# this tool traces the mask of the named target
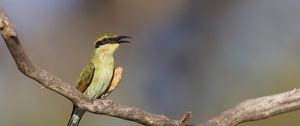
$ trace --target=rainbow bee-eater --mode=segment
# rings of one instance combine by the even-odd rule
[[[123,70],[121,67],[115,68],[113,55],[121,43],[128,43],[130,42],[123,39],[132,38],[128,36],[119,36],[112,34],[104,34],[96,39],[94,43],[92,55],[89,60],[89,61],[80,74],[76,82],[76,88],[85,95],[91,100],[95,99],[104,98],[108,96],[114,89],[118,87],[121,79]],[[68,126],[78,126],[81,119],[85,112],[86,111],[81,109],[75,105],[73,105],[73,110],[69,121]]]

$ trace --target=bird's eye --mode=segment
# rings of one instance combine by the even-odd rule
[[[97,48],[101,46],[101,45],[105,45],[105,44],[109,43],[110,40],[105,38],[106,39],[100,40],[102,41],[97,41],[95,45],[95,48]]]
[[[101,46],[102,44],[103,46],[103,41],[97,41],[95,45],[95,48],[97,48]]]

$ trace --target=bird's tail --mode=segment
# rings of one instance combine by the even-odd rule
[[[81,119],[85,112],[85,110],[83,110],[78,107],[74,105],[73,106],[73,110],[69,121],[67,126],[78,126]]]

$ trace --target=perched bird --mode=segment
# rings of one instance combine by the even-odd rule
[[[123,70],[121,67],[115,68],[114,65],[114,60],[113,55],[121,43],[131,43],[123,39],[132,38],[128,36],[119,36],[112,34],[104,34],[96,39],[93,50],[92,55],[89,60],[89,61],[80,74],[76,82],[76,88],[90,99],[93,100],[93,99],[104,98],[108,96],[112,91],[118,87],[121,79]],[[86,111],[81,109],[75,105],[73,105],[73,109],[72,114],[69,121],[68,126],[78,126],[81,119],[85,112]]]

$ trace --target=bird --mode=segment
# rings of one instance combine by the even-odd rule
[[[76,88],[91,100],[98,99],[105,99],[112,91],[118,87],[122,78],[123,68],[119,67],[115,68],[114,63],[114,56],[113,58],[114,53],[119,47],[120,43],[129,43],[131,42],[123,39],[132,38],[128,36],[120,36],[113,34],[109,33],[105,33],[97,38],[94,44],[93,51],[88,63],[84,67],[76,81]],[[73,110],[67,126],[78,126],[81,119],[85,112],[86,111],[73,104]]]

